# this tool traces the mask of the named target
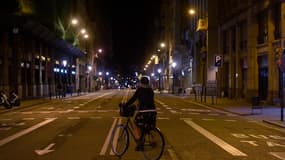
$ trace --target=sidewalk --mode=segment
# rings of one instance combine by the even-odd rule
[[[247,101],[244,99],[238,99],[220,98],[216,99],[216,98],[212,99],[212,97],[207,97],[206,100],[206,104],[204,101],[204,96],[202,99],[202,103],[201,101],[201,97],[197,95],[196,100],[194,95],[174,95],[177,96],[181,97],[184,99],[188,99],[194,102],[199,103],[224,111],[251,119],[253,120],[260,121],[283,128],[285,128],[285,120],[281,121],[281,110],[280,106],[275,106],[266,104],[262,104],[256,109],[252,109],[252,105],[251,102]],[[284,110],[284,120],[285,118],[285,108]]]

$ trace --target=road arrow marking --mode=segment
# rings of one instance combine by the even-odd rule
[[[41,156],[42,155],[46,154],[50,152],[55,151],[50,149],[56,144],[54,143],[52,143],[48,145],[48,146],[41,150],[35,150],[36,153]]]

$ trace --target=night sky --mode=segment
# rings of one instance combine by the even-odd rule
[[[128,1],[118,1],[112,0],[112,15],[111,19],[112,21],[112,31],[113,35],[112,40],[112,45],[113,53],[112,62],[116,64],[117,69],[121,69],[120,71],[126,74],[133,71],[133,69],[137,67],[142,68],[148,56],[147,49],[149,49],[154,29],[155,16],[159,14],[158,6],[158,2],[154,2],[154,0]]]

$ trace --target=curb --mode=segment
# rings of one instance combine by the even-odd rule
[[[285,125],[279,124],[279,123],[268,120],[262,120],[262,122],[272,125],[282,128],[285,128]]]

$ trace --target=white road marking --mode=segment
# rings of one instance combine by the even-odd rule
[[[229,119],[224,121],[228,122],[236,122],[236,120],[235,120],[234,120]]]
[[[178,160],[178,158],[176,154],[172,149],[168,149],[167,151],[168,151],[170,156],[172,160]]]
[[[42,111],[38,113],[44,114],[48,114],[52,112],[50,111]]]
[[[157,119],[164,120],[169,120],[169,118],[167,117],[157,117]]]
[[[105,155],[105,154],[107,150],[107,148],[110,143],[111,135],[114,128],[118,120],[119,119],[114,119],[113,123],[110,129],[106,138],[103,146],[100,152],[100,155]]]
[[[75,120],[80,119],[80,117],[69,117],[66,119]]]
[[[79,113],[88,113],[90,111],[82,110],[80,111],[76,111]]]
[[[81,107],[77,106],[72,108],[76,109],[79,109]]]
[[[190,126],[203,135],[210,140],[223,149],[229,153],[234,156],[246,156],[248,155],[242,152],[236,148],[232,146],[226,142],[219,138],[203,128],[192,121],[190,120],[184,120],[184,122]]]
[[[58,118],[50,118],[52,119],[44,120],[44,121],[37,124],[29,128],[23,130],[19,132],[8,137],[1,140],[0,141],[0,146],[4,146],[3,145],[12,141],[20,137],[33,131],[34,130],[35,130],[55,120],[56,119]]]
[[[22,112],[22,114],[33,114],[33,112]]]
[[[0,119],[0,121],[9,121],[13,119],[11,119]]]
[[[219,114],[215,113],[210,113],[207,115],[214,116],[219,116]]]
[[[50,149],[56,144],[54,143],[52,143],[50,144],[46,147],[43,149],[39,150],[35,150],[36,153],[41,156],[42,155],[44,155],[50,152],[55,151]]]
[[[117,129],[113,140],[115,141],[112,143],[114,147],[115,145],[117,148],[117,142],[119,135],[119,129]],[[110,153],[108,154],[112,155],[115,155],[112,149],[110,149]],[[118,124],[119,126],[122,122],[122,118],[120,118]]]
[[[28,121],[35,120],[35,118],[23,118],[22,120]]]
[[[102,117],[98,116],[97,117],[93,116],[89,118],[94,119],[102,119]]]
[[[203,119],[201,120],[208,121],[214,121],[214,119]]]
[[[200,115],[200,113],[195,113],[191,112],[187,114],[194,115]]]
[[[269,154],[270,154],[277,158],[281,160],[285,160],[285,152],[269,152]]]
[[[6,131],[11,129],[11,127],[0,127],[0,131]]]

